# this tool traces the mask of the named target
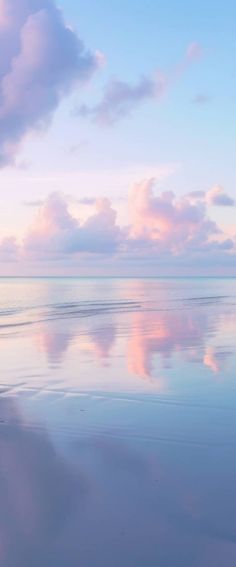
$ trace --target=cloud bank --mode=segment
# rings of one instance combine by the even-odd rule
[[[233,206],[234,201],[221,189],[215,188],[208,192],[189,193],[179,198],[172,191],[159,192],[154,179],[148,179],[135,184],[130,193],[128,202],[129,214],[129,222],[125,227],[118,222],[117,212],[108,198],[100,198],[87,204],[87,218],[75,216],[71,211],[66,197],[58,193],[53,193],[39,206],[34,219],[21,241],[14,236],[2,239],[0,243],[0,259],[5,262],[22,264],[29,263],[38,264],[46,262],[50,266],[59,264],[63,274],[63,268],[71,261],[74,267],[79,267],[84,262],[92,263],[107,258],[108,262],[120,263],[125,262],[126,270],[131,269],[135,262],[140,266],[140,272],[149,263],[153,268],[163,266],[173,267],[174,271],[184,265],[188,267],[210,265],[214,268],[214,263],[233,266],[236,258],[236,227],[234,236],[227,235],[210,217],[211,204],[219,206]]]
[[[3,55],[0,62],[0,167],[13,162],[18,148],[25,135],[33,129],[45,127],[52,116],[62,98],[69,93],[72,88],[87,80],[97,68],[99,64],[99,56],[86,50],[82,42],[75,32],[65,23],[61,12],[53,0],[0,0],[0,50]]]

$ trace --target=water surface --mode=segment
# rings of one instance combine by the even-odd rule
[[[1,356],[0,411],[0,557],[2,567],[50,567],[54,565],[62,567],[197,567],[236,567],[236,514],[234,498],[236,474],[236,279],[230,279],[60,279],[0,279],[0,334]]]

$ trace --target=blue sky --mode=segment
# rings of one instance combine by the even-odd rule
[[[107,62],[92,83],[64,103],[64,109],[58,112],[55,125],[55,137],[52,129],[47,138],[51,145],[55,144],[56,152],[40,151],[40,164],[48,171],[57,162],[58,146],[81,144],[80,167],[110,168],[133,163],[175,163],[179,165],[178,174],[174,182],[176,191],[185,191],[208,187],[215,183],[225,184],[230,192],[235,189],[235,174],[232,170],[234,151],[235,123],[234,114],[236,94],[236,70],[233,56],[235,45],[235,25],[236,7],[229,1],[226,7],[222,3],[206,2],[197,2],[195,8],[187,2],[164,2],[142,2],[137,9],[137,1],[96,2],[91,0],[85,3],[68,1],[60,3],[67,21],[71,22],[89,47],[104,52]],[[203,57],[177,81],[160,105],[153,101],[133,111],[132,116],[111,128],[104,131],[80,119],[74,121],[70,116],[71,105],[85,101],[99,101],[104,86],[112,75],[134,84],[143,75],[150,75],[158,68],[165,70],[171,69],[182,60],[187,46],[194,41],[198,42],[203,48]],[[209,102],[201,105],[193,104],[192,100],[200,94],[209,96]],[[63,159],[62,169],[77,168],[75,161]],[[37,143],[34,149],[38,156]],[[45,147],[45,136],[41,145]],[[61,133],[58,141],[58,129]]]
[[[77,26],[80,33],[92,47],[100,49],[107,56],[107,68],[103,72],[104,81],[112,74],[134,83],[143,74],[150,74],[158,67],[166,69],[173,67],[182,59],[187,45],[194,41],[198,42],[204,50],[202,60],[186,73],[161,105],[150,104],[136,111],[133,117],[102,138],[102,144],[107,155],[112,135],[114,151],[118,153],[118,159],[123,160],[171,161],[184,164],[184,173],[180,183],[185,182],[184,190],[189,189],[188,183],[195,184],[199,178],[199,183],[211,184],[217,182],[230,184],[232,190],[235,186],[235,174],[232,180],[232,161],[234,153],[235,127],[234,114],[236,94],[236,67],[234,59],[236,7],[234,2],[221,3],[212,1],[192,3],[187,1],[169,2],[102,1],[97,3],[91,0],[85,3],[64,2],[65,12]],[[209,103],[200,108],[191,104],[192,98],[202,93],[210,98]],[[91,96],[99,96],[95,87]],[[125,147],[119,143],[125,138],[126,142]],[[112,160],[112,149],[107,159]],[[93,132],[95,137],[99,137],[99,132]],[[98,91],[101,84],[98,80]]]

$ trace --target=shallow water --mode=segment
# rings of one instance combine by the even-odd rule
[[[1,357],[0,410],[0,558],[2,567],[78,567],[197,567],[236,567],[236,512],[234,498],[236,474],[236,279],[72,279],[0,279],[0,335]]]

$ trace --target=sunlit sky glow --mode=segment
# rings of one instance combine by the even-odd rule
[[[113,0],[87,1],[61,0],[60,4],[51,0],[0,0],[0,38],[2,55],[0,65],[0,159],[1,173],[0,242],[0,275],[208,275],[236,275],[236,224],[235,220],[236,176],[234,165],[236,80],[234,53],[236,8],[235,2],[216,3],[211,0],[190,3],[186,0],[163,2]]]

